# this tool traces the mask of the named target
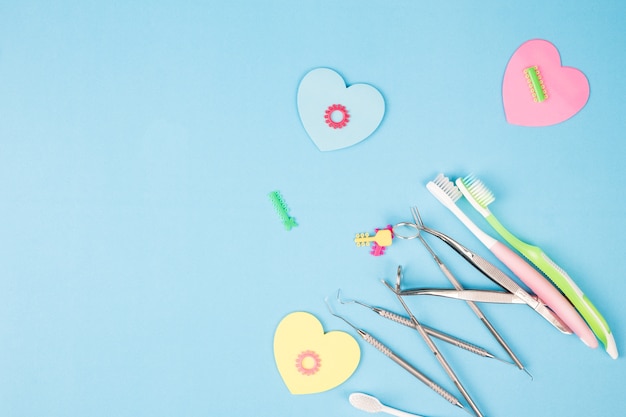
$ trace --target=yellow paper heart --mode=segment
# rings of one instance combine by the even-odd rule
[[[317,393],[329,390],[339,385],[348,379],[355,371],[360,360],[360,348],[358,342],[350,335],[341,331],[332,331],[325,334],[322,325],[316,317],[309,313],[303,312],[295,312],[288,315],[279,323],[274,336],[274,356],[280,374],[287,387],[292,394],[308,394]]]

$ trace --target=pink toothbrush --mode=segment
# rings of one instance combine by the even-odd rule
[[[522,258],[501,242],[486,234],[480,229],[461,211],[456,202],[462,195],[461,191],[444,174],[439,174],[435,179],[427,184],[427,188],[435,198],[451,211],[490,251],[532,290],[590,349],[598,347],[598,341],[590,328],[567,299],[545,278]]]

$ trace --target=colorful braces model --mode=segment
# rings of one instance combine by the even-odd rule
[[[384,229],[375,229],[375,235],[370,237],[369,233],[360,233],[356,234],[354,241],[357,247],[364,246],[370,246],[370,243],[372,243],[372,250],[369,252],[374,256],[379,256],[383,255],[386,247],[391,245],[392,243],[393,234],[391,225],[389,225]]]
[[[315,352],[311,350],[306,350],[299,354],[295,361],[295,365],[298,371],[305,376],[309,376],[313,375],[319,371],[321,366],[321,360],[319,355]]]
[[[325,113],[324,117],[326,124],[330,127],[334,129],[340,129],[346,126],[350,119],[350,116],[345,106],[338,104],[334,104],[329,106]],[[341,115],[341,119],[337,120],[332,116],[339,114]]]
[[[525,69],[524,68],[524,72],[530,91],[535,102],[541,102],[545,101],[548,97],[542,77],[540,72],[537,66],[532,66]]]
[[[387,246],[386,246],[379,245],[375,240],[372,244],[372,249],[370,252],[371,255],[376,256],[380,256],[384,255],[385,250]],[[384,229],[380,229],[376,228],[374,233],[378,233],[381,230],[385,230],[385,229],[390,231],[392,239],[393,239],[393,230],[391,225],[386,225],[388,226]],[[391,245],[391,241],[390,243],[388,246]]]
[[[288,208],[282,196],[279,191],[271,191],[268,195],[286,230],[290,230],[298,225],[293,217],[289,216]]]

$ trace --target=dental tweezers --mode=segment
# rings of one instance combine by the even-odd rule
[[[405,222],[400,223],[394,227],[401,226],[407,226],[417,229],[417,237],[425,243],[419,232],[423,231],[438,238],[449,246],[475,268],[492,281],[519,298],[538,313],[551,324],[563,333],[568,334],[572,333],[571,329],[555,314],[545,306],[545,304],[534,298],[520,286],[511,278],[495,266],[479,255],[443,233],[425,226],[422,221],[417,208],[413,206],[412,211],[415,223]]]
[[[538,313],[551,324],[563,333],[568,334],[573,333],[558,317],[541,302],[534,298],[512,279],[499,269],[485,259],[465,247],[455,240],[440,232],[424,226],[422,230],[440,239],[453,249],[484,275],[491,280],[519,298]]]
[[[410,239],[414,237],[408,237],[397,233],[396,226],[406,225],[415,228],[417,237],[430,254],[437,265],[444,275],[457,290],[463,290],[462,286],[445,264],[441,260],[421,235],[420,228],[424,226],[416,206],[412,207],[411,212],[415,223],[400,223],[394,227],[394,232],[397,237],[403,239]],[[528,372],[520,360],[508,344],[476,304],[472,301],[466,301],[467,304],[475,315],[479,318],[482,323],[505,351],[519,369]],[[398,267],[396,286],[396,290],[400,293],[401,285],[401,280],[402,276],[400,267]]]
[[[458,299],[468,301],[490,303],[513,304],[527,304],[513,293],[501,291],[479,290],[467,290],[445,289],[417,288],[415,289],[411,289],[403,290],[399,293],[404,296],[425,295],[437,296],[447,298]],[[537,299],[535,295],[531,297]]]

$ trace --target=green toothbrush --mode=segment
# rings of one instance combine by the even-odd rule
[[[606,352],[615,360],[618,356],[618,351],[614,338],[606,321],[596,308],[566,272],[550,259],[541,248],[523,242],[506,229],[490,211],[487,206],[495,200],[493,193],[478,179],[471,175],[462,179],[458,177],[456,184],[465,197],[478,212],[483,216],[496,232],[547,276],[565,295],[587,322],[598,339],[604,344]]]

